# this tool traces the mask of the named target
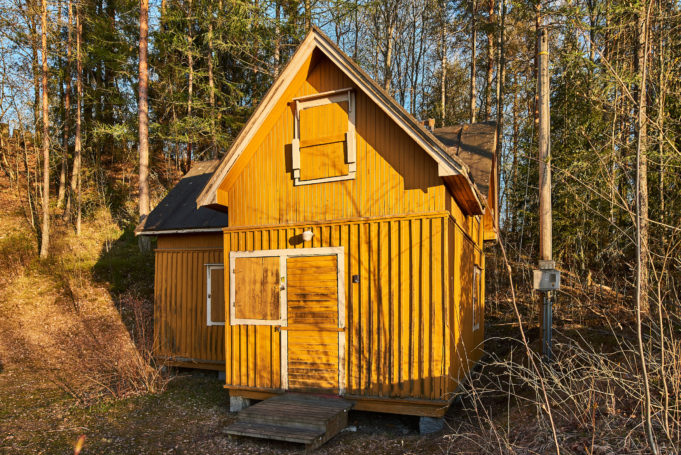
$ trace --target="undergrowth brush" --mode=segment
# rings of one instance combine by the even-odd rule
[[[79,402],[88,403],[103,399],[163,391],[168,379],[163,367],[153,359],[152,299],[153,289],[153,257],[151,253],[140,253],[131,228],[123,230],[112,219],[106,210],[100,210],[94,217],[83,224],[83,231],[79,237],[66,225],[55,225],[52,234],[53,242],[50,258],[42,260],[37,257],[34,237],[29,230],[20,231],[0,240],[0,264],[3,287],[0,291],[0,332],[0,356],[7,362],[35,369]]]

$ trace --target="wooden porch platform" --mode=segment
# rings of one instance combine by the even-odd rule
[[[351,402],[335,396],[315,395],[295,393],[285,393],[262,401],[239,412],[237,422],[229,426],[225,430],[226,434],[292,442],[304,444],[308,450],[316,449],[337,434],[348,425],[348,412],[354,406]]]

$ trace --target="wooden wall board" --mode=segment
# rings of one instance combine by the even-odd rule
[[[212,362],[219,362],[224,369],[224,326],[207,326],[207,275],[206,264],[223,264],[223,237],[219,232],[211,234],[198,234],[166,235],[158,237],[155,255],[154,326],[154,352],[157,357],[165,359],[184,359],[175,363],[190,367],[216,369]],[[219,292],[225,292],[223,287]]]

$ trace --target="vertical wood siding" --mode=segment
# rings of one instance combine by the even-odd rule
[[[450,310],[449,289],[447,285],[448,267],[448,213],[442,212],[427,216],[355,221],[351,222],[249,229],[227,229],[224,234],[225,256],[231,251],[342,246],[345,251],[346,329],[346,351],[347,393],[351,395],[436,399],[442,399],[447,391]],[[226,325],[227,385],[280,389],[280,334],[271,326]],[[298,244],[295,240],[306,228],[314,232],[313,241]],[[352,283],[352,275],[359,275],[359,283]]]
[[[292,174],[291,141],[293,137],[293,115],[291,107],[272,109],[271,127],[250,144],[221,184],[220,191],[225,196],[229,210],[229,227],[291,224],[304,222],[428,213],[445,210],[445,187],[438,175],[436,163],[410,138],[397,126],[361,90],[356,90],[356,150],[357,170],[355,179],[310,185],[294,186]],[[298,88],[295,97],[351,87],[352,83],[336,66],[325,58],[321,58]],[[307,164],[308,160],[302,160],[301,167]],[[292,101],[287,98],[280,103]]]
[[[198,366],[214,365],[222,367],[224,360],[224,326],[207,326],[206,288],[207,281],[205,264],[223,264],[222,236],[219,232],[215,234],[159,236],[155,258],[154,350],[156,355],[190,365],[194,363],[203,364]]]
[[[484,255],[482,250],[483,242],[483,223],[476,217],[464,217],[454,209],[448,223],[448,238],[450,255],[448,259],[450,274],[450,281],[449,286],[452,297],[452,311],[449,316],[449,325],[453,328],[450,332],[450,351],[448,391],[454,391],[458,385],[459,381],[466,375],[471,367],[482,357],[484,336],[484,316],[485,296],[484,292],[485,270]],[[480,279],[482,283],[478,312],[479,328],[473,331],[472,297],[473,293],[473,271],[476,264],[481,270]]]

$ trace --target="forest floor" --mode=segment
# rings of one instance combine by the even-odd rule
[[[85,216],[81,237],[77,237],[70,226],[55,217],[51,234],[51,258],[41,261],[37,256],[37,235],[31,228],[25,204],[0,178],[0,324],[0,454],[45,454],[70,453],[81,434],[86,436],[83,454],[132,454],[293,453],[302,451],[300,445],[227,437],[221,430],[236,418],[228,406],[228,395],[215,373],[184,370],[161,375],[149,365],[149,350],[139,343],[149,328],[153,275],[153,254],[140,254],[130,227],[120,227],[105,209]],[[418,431],[418,418],[374,413],[350,412],[350,424],[355,430],[343,432],[321,448],[318,453],[543,453],[552,452],[552,438],[535,391],[518,383],[518,392],[504,394],[508,357],[522,365],[522,349],[511,348],[518,341],[519,330],[504,290],[489,286],[485,351],[497,354],[474,374],[479,389],[472,388],[448,410],[445,430],[422,437]],[[614,395],[607,411],[596,412],[588,399],[579,398],[557,423],[565,453],[618,454],[615,429],[639,433],[640,417],[617,409]],[[610,332],[587,321],[599,316],[587,302],[584,319],[557,318],[557,340],[586,339],[602,352],[616,349],[617,341]],[[627,436],[626,453],[641,453],[640,438]],[[535,326],[527,331],[531,344],[536,347],[539,331]],[[608,423],[596,439],[597,421]],[[521,309],[532,318],[531,304]],[[558,403],[561,396],[559,390],[551,399]],[[495,263],[488,261],[490,272]]]
[[[204,454],[227,453],[238,454],[301,453],[301,445],[239,438],[230,439],[221,432],[224,427],[234,421],[236,415],[229,412],[227,395],[216,375],[197,372],[178,373],[171,381],[164,392],[113,400],[105,400],[90,406],[77,405],[70,395],[64,393],[47,379],[18,367],[9,366],[0,375],[0,453],[15,454],[70,454],[80,434],[86,436],[83,454]],[[343,453],[445,453],[450,442],[446,435],[419,436],[416,419],[399,416],[354,412],[350,416],[351,425],[357,428],[357,432],[343,432],[324,446],[318,453],[338,454]]]

